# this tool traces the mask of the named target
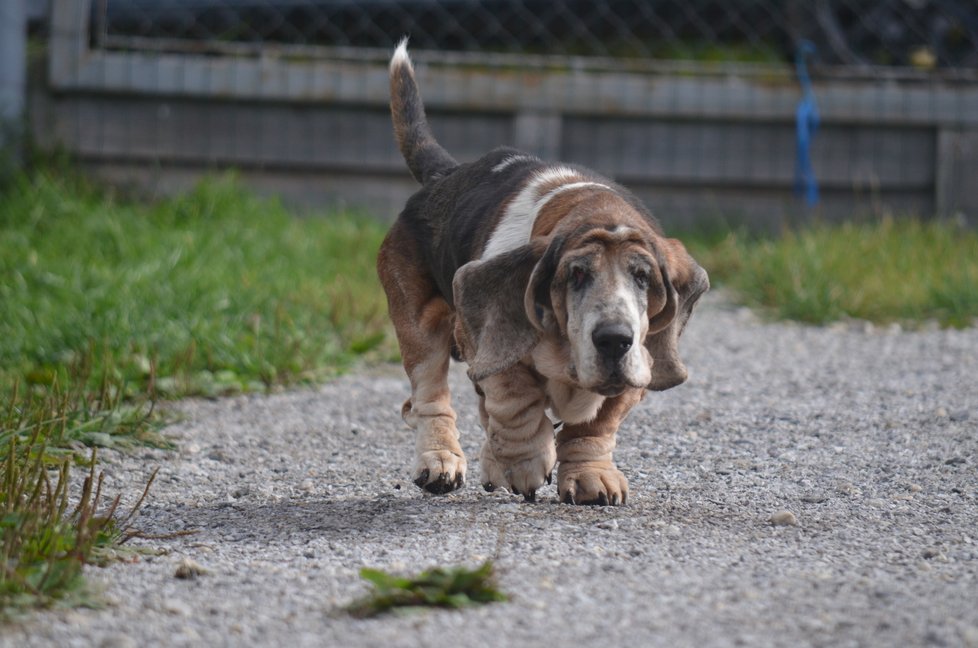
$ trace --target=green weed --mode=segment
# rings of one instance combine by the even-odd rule
[[[149,487],[129,514],[120,519],[116,517],[119,498],[103,502],[103,476],[96,471],[96,449],[92,449],[87,463],[73,453],[50,448],[49,440],[63,438],[68,427],[87,423],[78,419],[72,401],[54,394],[22,393],[15,388],[0,415],[0,619],[13,617],[28,608],[55,605],[93,605],[98,601],[88,589],[82,576],[83,565],[94,562],[103,563],[119,555],[119,548],[131,533],[129,526]],[[79,495],[71,496],[70,471],[77,463],[89,469]]]
[[[435,568],[412,577],[394,576],[380,570],[367,568],[361,569],[360,576],[373,585],[373,593],[352,603],[347,609],[353,615],[359,617],[375,616],[394,609],[433,607],[451,608],[455,609],[493,602],[509,600],[507,596],[496,588],[492,562],[486,562],[474,570],[462,567],[446,568]]]

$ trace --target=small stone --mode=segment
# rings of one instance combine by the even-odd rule
[[[137,648],[138,644],[132,637],[124,634],[111,634],[102,639],[99,645],[102,648]]]
[[[246,496],[250,493],[250,488],[247,486],[242,486],[235,489],[231,492],[231,497],[236,498],[240,498]]]
[[[810,493],[804,495],[800,498],[802,502],[807,503],[812,503],[816,504],[825,502],[829,499],[827,495],[822,493]]]
[[[939,418],[946,418],[949,416],[947,408],[942,407],[938,407],[935,411],[935,416]]]
[[[922,487],[918,484],[914,483],[910,483],[907,487],[909,491],[913,493],[917,493],[922,491]]]
[[[210,460],[223,463],[232,464],[235,462],[234,458],[228,454],[224,450],[216,449],[206,455],[206,458]]]
[[[192,580],[198,577],[210,573],[207,569],[191,559],[184,557],[178,565],[175,571],[174,576],[179,579]]]
[[[959,410],[949,414],[949,419],[954,422],[961,422],[969,419],[969,412],[966,410]]]
[[[668,537],[675,538],[681,536],[681,531],[678,526],[674,525],[668,525],[665,529],[665,535]]]
[[[798,521],[794,513],[787,510],[783,510],[772,514],[768,521],[775,526],[798,526]]]
[[[978,627],[972,626],[967,626],[962,630],[961,635],[965,645],[969,648],[978,648]]]
[[[192,611],[189,605],[177,599],[165,599],[161,604],[162,611],[178,616],[190,616]]]
[[[612,519],[600,522],[596,525],[598,529],[599,528],[609,530],[616,530],[619,528],[619,524],[617,520]]]
[[[311,479],[306,479],[301,482],[299,487],[301,491],[310,492],[315,489],[315,482]]]
[[[922,553],[922,557],[927,560],[936,560],[940,562],[947,562],[947,559],[945,555],[937,549],[933,548],[927,548]]]

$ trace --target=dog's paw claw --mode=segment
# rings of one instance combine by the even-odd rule
[[[433,481],[422,486],[428,492],[439,495],[448,493],[458,489],[464,482],[460,475],[453,479],[446,473],[440,473],[438,477]]]
[[[493,492],[496,490],[496,486],[491,482],[487,481],[482,484],[482,486],[486,492]]]
[[[576,464],[567,462],[560,464],[558,471],[558,491],[561,503],[597,506],[624,506],[627,499],[627,478],[611,464]]]
[[[465,461],[463,456],[454,453],[442,452],[422,453],[415,469],[417,476],[414,480],[415,485],[427,492],[440,495],[460,489],[464,485],[465,477]]]
[[[552,484],[552,471],[548,473],[546,478],[546,482],[548,485]]]
[[[604,492],[600,492],[597,497],[587,501],[583,501],[580,503],[584,505],[597,506],[607,506],[609,502],[607,494]]]
[[[420,474],[414,481],[415,485],[419,487],[424,488],[429,479],[430,473],[429,469],[424,469]]]
[[[536,490],[532,490],[525,494],[524,495],[524,502],[532,503],[536,502]]]

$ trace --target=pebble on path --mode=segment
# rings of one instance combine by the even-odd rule
[[[798,522],[797,517],[791,511],[785,510],[781,510],[771,515],[769,522],[775,526],[797,526]]]
[[[198,563],[189,558],[184,557],[178,565],[175,571],[174,576],[179,579],[188,580],[192,580],[202,575],[209,573],[207,569]]]

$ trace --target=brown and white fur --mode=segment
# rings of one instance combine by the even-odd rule
[[[465,361],[479,398],[480,419],[488,435],[480,456],[482,484],[486,489],[505,488],[532,501],[558,462],[558,493],[561,501],[582,504],[625,504],[628,483],[611,459],[618,425],[648,389],[665,390],[686,380],[686,370],[678,356],[677,341],[697,299],[709,288],[708,278],[678,240],[665,238],[657,222],[637,198],[621,186],[582,167],[547,163],[514,149],[498,148],[473,163],[458,164],[435,140],[428,126],[405,40],[390,59],[391,109],[397,142],[413,176],[422,184],[393,225],[380,250],[378,266],[412,392],[401,413],[417,435],[414,483],[431,493],[447,493],[464,485],[466,469],[447,379],[450,355]],[[564,423],[555,438],[553,420]]]

